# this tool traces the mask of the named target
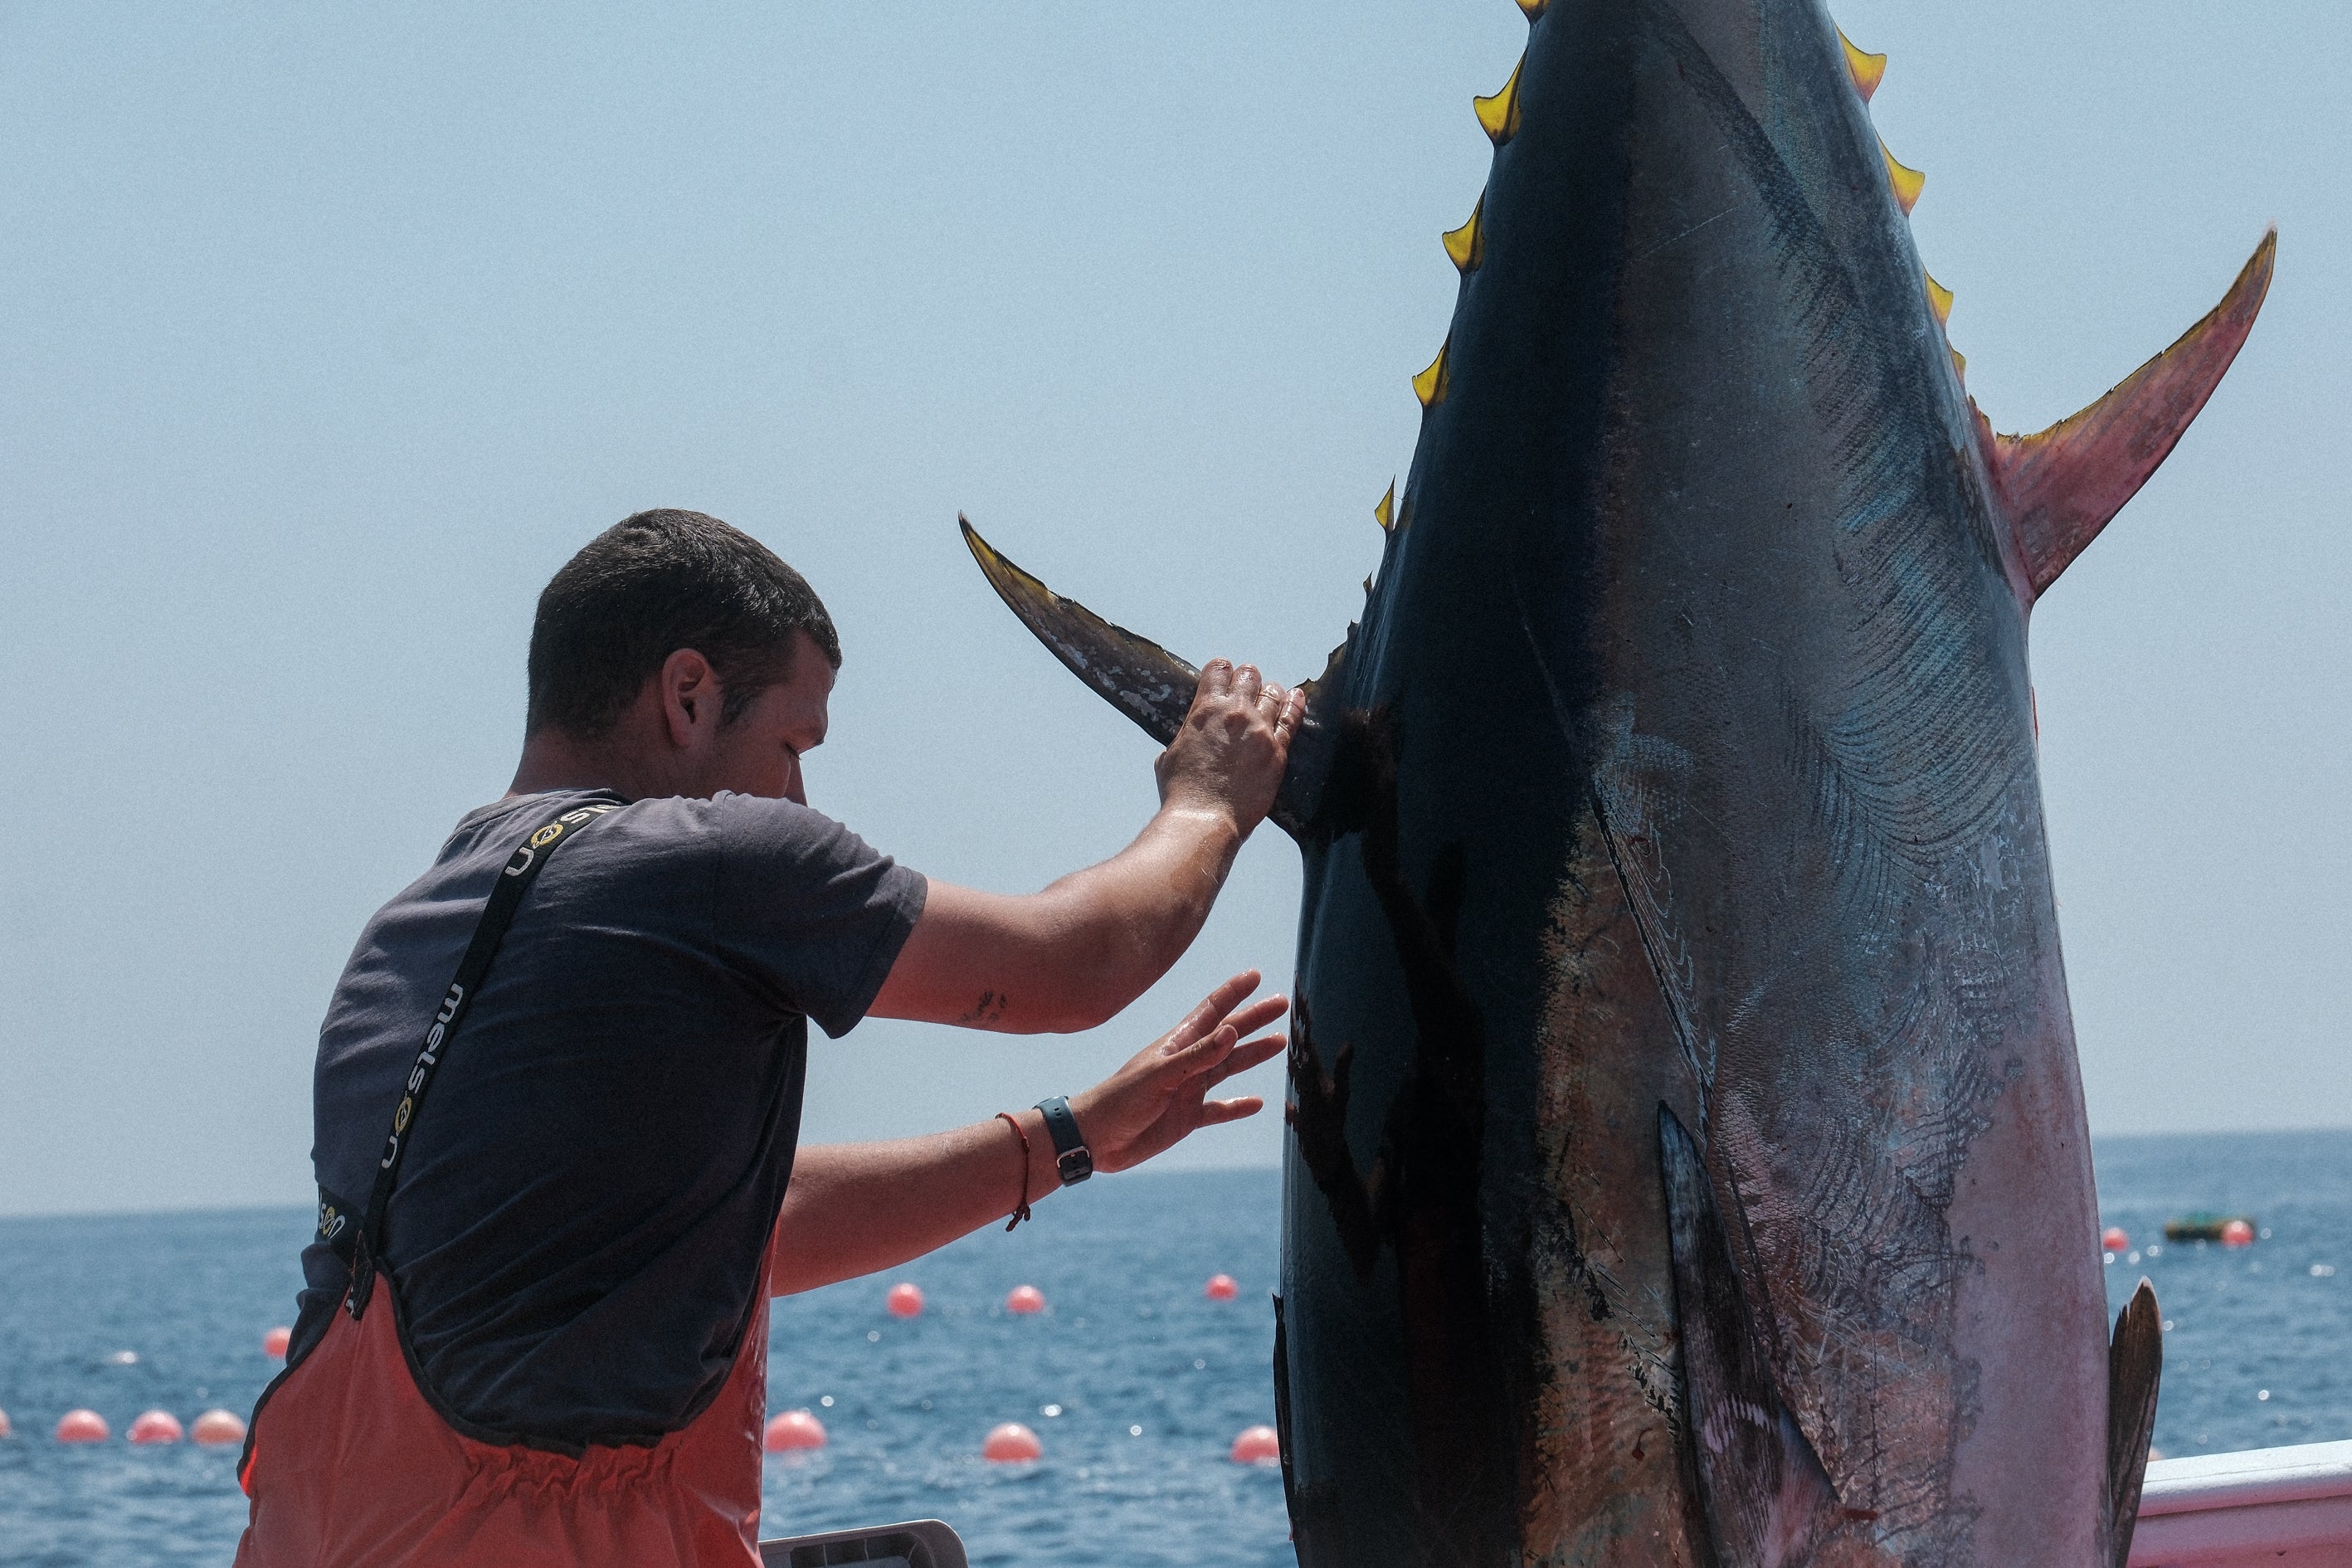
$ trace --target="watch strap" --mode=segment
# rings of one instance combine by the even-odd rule
[[[1055,1096],[1037,1103],[1035,1108],[1040,1111],[1056,1152],[1056,1164],[1060,1181],[1065,1186],[1087,1180],[1094,1172],[1094,1161],[1066,1097]]]

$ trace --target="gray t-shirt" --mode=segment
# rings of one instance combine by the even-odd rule
[[[646,1442],[684,1426],[718,1393],[759,1297],[759,1265],[789,1179],[798,1126],[809,1017],[837,1038],[865,1015],[922,909],[928,884],[818,812],[783,801],[721,793],[717,798],[638,800],[585,826],[554,856],[528,893],[414,1124],[386,1220],[385,1256],[424,1392],[461,1431],[487,1439],[573,1450],[588,1443]],[[338,984],[321,1031],[316,1074],[314,1165],[322,1189],[363,1208],[401,1087],[504,860],[534,826],[589,795],[576,792],[510,798],[466,816],[430,869],[370,920]],[[332,1249],[309,1247],[296,1357],[321,1334],[347,1281]]]

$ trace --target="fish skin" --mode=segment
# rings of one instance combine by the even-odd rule
[[[1994,438],[1965,395],[1839,36],[1813,0],[1591,0],[1545,7],[1532,28],[1415,458],[1361,622],[1318,681],[1277,816],[1305,854],[1286,1172],[1279,1405],[1295,1537],[1304,1568],[1528,1564],[1657,1568],[2108,1568],[2137,1489],[2130,1432],[2108,1432],[2108,1344],[2088,1143],[2041,815],[2025,636],[2032,600],[2162,459],[2242,341],[2268,279],[2269,241],[2218,312],[2104,404],[2045,438]],[[1182,662],[1055,597],[971,536],[992,582],[1068,665],[1161,735],[1180,710]],[[1150,702],[1102,671],[1150,669]],[[1710,1373],[1681,1347],[1706,1333]]]
[[[1719,1188],[1746,1188],[1748,1280],[1790,1408],[1855,1519],[1818,1550],[1849,1562],[2092,1562],[2104,1484],[2104,1294],[2093,1258],[2088,1154],[2063,1005],[2034,783],[2022,629],[1970,422],[1870,126],[1818,8],[1646,3],[1554,8],[1530,34],[1514,137],[1496,155],[1480,267],[1463,280],[1442,398],[1429,410],[1398,530],[1344,674],[1340,707],[1384,713],[1394,736],[1401,881],[1416,886],[1444,855],[1466,868],[1454,963],[1485,1027],[1486,1115],[1475,1184],[1423,1182],[1444,1218],[1388,1228],[1398,1281],[1384,1290],[1330,1279],[1328,1169],[1289,1183],[1287,1300],[1298,1487],[1338,1486],[1336,1563],[1715,1563],[1678,1418],[1676,1325],[1654,1120],[1662,1105],[1700,1135]],[[1308,1010],[1300,1065],[1352,1048],[1348,1128],[1364,1181],[1413,1185],[1371,1148],[1367,1117],[1430,1121],[1413,1063],[1426,1049],[1368,967],[1400,899],[1366,895],[1365,857],[1343,837],[1309,870],[1298,991]],[[2035,1336],[2033,1384],[2079,1396],[2016,1422],[1984,1408],[1985,1356],[1964,1331],[1966,1282],[1995,1268],[2030,1277]],[[1961,1230],[1951,1220],[1970,1146],[2032,1100],[2010,1141],[2062,1197]],[[1427,1232],[1476,1236],[1474,1352],[1429,1344],[1412,1254]],[[2039,1448],[2028,1527],[1983,1522],[2007,1499],[1968,1485],[1966,1443],[1990,1416],[2006,1441]],[[1310,1426],[1299,1387],[1342,1386],[1373,1344],[1404,1362],[1407,1422],[1351,1407]],[[1464,1537],[1463,1520],[1500,1514],[1512,1528]],[[1618,1020],[1594,1027],[1596,967]],[[1405,1428],[1414,1464],[1377,1455]],[[1302,1092],[1299,1122],[1334,1111]],[[1428,1408],[1460,1402],[1433,1436]]]

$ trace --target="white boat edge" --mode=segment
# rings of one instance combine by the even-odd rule
[[[2128,1561],[2132,1568],[2344,1568],[2352,1563],[2352,1442],[2332,1442],[2150,1461]]]
[[[2148,1463],[2128,1568],[2346,1568],[2352,1563],[2352,1441],[2221,1453]],[[964,1568],[963,1548],[952,1530],[936,1521],[926,1521],[760,1543],[767,1568],[857,1561],[912,1563],[919,1568]]]

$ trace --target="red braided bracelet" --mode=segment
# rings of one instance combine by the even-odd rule
[[[1013,1129],[1021,1144],[1021,1199],[1005,1228],[1009,1233],[1022,1222],[1031,1218],[1028,1186],[1028,1178],[1031,1158],[1030,1142],[1024,1130],[1013,1113],[1000,1112],[996,1116]]]

